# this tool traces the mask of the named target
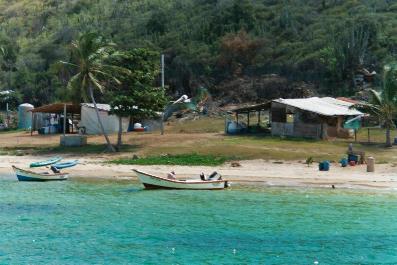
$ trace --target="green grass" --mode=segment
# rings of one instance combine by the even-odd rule
[[[107,146],[104,144],[90,144],[80,147],[65,147],[57,145],[58,146],[45,146],[39,147],[35,146],[25,147],[21,146],[13,147],[5,147],[0,150],[0,155],[13,155],[17,156],[30,155],[57,154],[69,154],[80,155],[99,154],[107,152]],[[133,152],[137,150],[138,146],[136,145],[123,145],[120,150],[120,152]]]
[[[230,160],[230,158],[223,156],[206,155],[194,154],[180,154],[178,155],[168,155],[152,156],[141,158],[133,159],[135,158],[123,158],[117,159],[110,161],[111,163],[127,165],[174,165],[197,166],[216,166],[224,164],[226,161]]]
[[[1,129],[0,134],[14,133],[17,132],[21,132],[26,131],[25,129],[11,128],[7,128],[2,130]]]
[[[218,133],[224,131],[225,121],[224,117],[201,117],[196,120],[191,120],[183,122],[174,121],[166,123],[171,125],[166,127],[166,133]]]

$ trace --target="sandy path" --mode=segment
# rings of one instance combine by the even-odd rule
[[[376,173],[366,173],[366,165],[352,167],[342,168],[336,164],[331,164],[331,170],[327,172],[319,172],[316,164],[309,167],[299,162],[288,162],[278,163],[270,161],[258,160],[240,161],[241,167],[232,167],[229,163],[219,167],[208,167],[196,166],[192,167],[182,166],[136,166],[114,165],[104,163],[107,157],[83,158],[69,156],[64,159],[80,159],[82,164],[66,171],[71,172],[71,179],[85,178],[96,179],[94,178],[111,179],[137,179],[132,170],[133,168],[162,176],[174,169],[179,177],[198,176],[200,172],[210,173],[215,170],[222,174],[224,178],[229,180],[234,184],[250,184],[272,186],[299,187],[325,187],[329,188],[334,185],[338,188],[343,188],[366,189],[370,188],[377,189],[388,189],[397,190],[397,167],[387,164],[376,165]],[[15,165],[24,168],[30,163],[39,159],[37,157],[25,156],[0,156],[0,175],[9,178],[14,178],[10,165]]]

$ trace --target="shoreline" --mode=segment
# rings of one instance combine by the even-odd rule
[[[145,166],[108,164],[106,156],[90,157],[65,156],[65,160],[79,159],[81,163],[76,167],[65,170],[70,173],[70,180],[77,180],[81,179],[94,180],[138,180],[132,170],[133,168],[157,175],[164,175],[173,170],[176,172],[178,178],[198,177],[201,172],[208,174],[214,171],[218,171],[223,177],[232,183],[243,186],[248,185],[263,185],[269,187],[304,188],[312,187],[315,188],[331,188],[333,184],[337,188],[364,190],[397,190],[397,166],[388,164],[380,164],[376,165],[376,171],[372,173],[366,172],[366,165],[361,165],[343,168],[335,164],[331,164],[330,171],[322,172],[318,171],[317,163],[309,167],[298,161],[279,161],[249,160],[239,161],[241,167],[232,167],[230,162],[218,167],[198,166],[177,166],[165,165]],[[13,178],[11,164],[25,169],[31,162],[39,160],[37,156],[1,156],[0,169],[0,175]]]

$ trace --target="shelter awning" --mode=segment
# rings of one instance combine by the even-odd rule
[[[55,103],[53,104],[45,105],[34,109],[30,111],[32,111],[32,113],[53,113],[60,114],[64,112],[64,107],[66,104],[66,109],[67,113],[76,114],[80,114],[81,112],[81,108],[79,104],[67,103]]]
[[[271,106],[271,101],[268,101],[268,102],[255,105],[248,106],[234,109],[233,109],[229,112],[239,113],[237,114],[244,113],[259,111],[269,110]]]

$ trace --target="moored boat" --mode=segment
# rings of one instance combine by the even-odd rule
[[[77,165],[79,161],[78,160],[74,160],[72,161],[68,161],[56,163],[52,165],[54,167],[58,169],[63,169],[72,167]]]
[[[146,189],[179,189],[202,190],[216,190],[223,189],[229,186],[228,181],[221,179],[212,180],[190,179],[185,180],[169,179],[170,178],[155,176],[135,169],[133,170],[136,174],[141,183],[145,186]]]
[[[62,157],[55,157],[51,158],[47,160],[35,162],[31,163],[30,166],[31,168],[36,167],[41,167],[51,165],[60,161],[61,159],[62,161]]]
[[[58,181],[67,180],[69,174],[67,173],[57,173],[47,172],[39,173],[32,171],[18,168],[14,166],[12,166],[18,180],[21,181]]]

